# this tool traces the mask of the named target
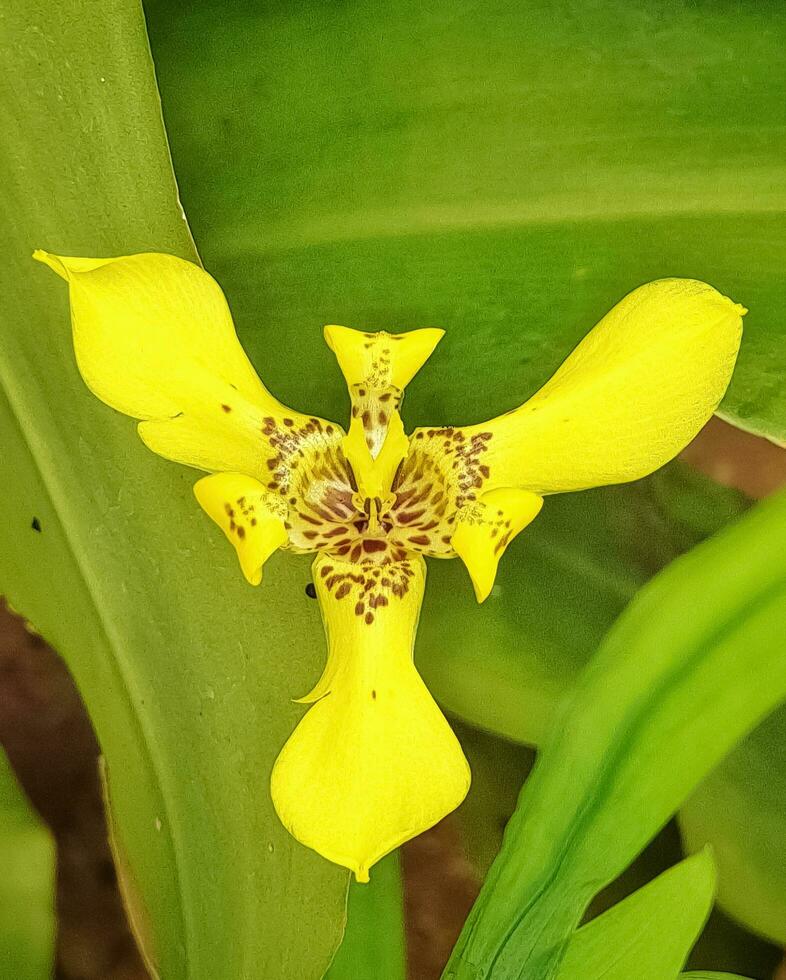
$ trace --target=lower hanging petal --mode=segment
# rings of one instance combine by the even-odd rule
[[[322,695],[306,714],[280,754],[271,777],[272,800],[283,823],[296,838],[330,860],[351,869],[359,881],[368,881],[369,868],[391,850],[435,824],[460,804],[469,788],[470,774],[461,747],[414,667],[412,652],[425,581],[425,564],[422,559],[375,566],[356,565],[319,557],[314,566],[314,578],[327,633],[329,653],[325,674],[313,693]]]

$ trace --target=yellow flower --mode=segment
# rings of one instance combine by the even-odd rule
[[[484,424],[420,429],[406,437],[399,412],[404,389],[442,338],[442,330],[424,329],[390,335],[327,326],[324,334],[347,381],[353,414],[347,435],[338,425],[286,408],[264,388],[238,342],[221,288],[201,268],[166,254],[146,254],[110,259],[59,257],[39,251],[34,255],[69,283],[75,352],[82,377],[101,401],[139,420],[138,434],[156,454],[210,472],[194,486],[197,500],[235,547],[245,579],[259,585],[264,563],[276,548],[316,555],[312,572],[329,646],[323,678],[302,701],[311,705],[278,757],[271,776],[272,799],[283,823],[297,839],[366,880],[373,863],[459,806],[471,779],[461,748],[413,665],[413,647],[426,576],[424,556],[463,559],[480,602],[491,592],[499,560],[510,542],[537,514],[547,494],[633,480],[652,472],[678,453],[708,420],[726,390],[738,352],[744,309],[702,282],[669,278],[642,286],[623,299],[583,340],[547,384],[522,406]],[[471,362],[464,381],[473,383]]]

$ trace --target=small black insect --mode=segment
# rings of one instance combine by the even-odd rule
[[[305,592],[308,597],[314,599],[316,598],[316,591],[315,586],[312,581],[305,586]]]
[[[33,517],[31,524],[31,528],[35,531],[40,533],[42,529],[40,521],[37,517]]]

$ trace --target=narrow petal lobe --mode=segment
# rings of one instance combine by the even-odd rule
[[[288,537],[285,527],[287,508],[281,497],[270,493],[255,479],[237,473],[220,473],[205,477],[195,484],[194,491],[198,501],[205,511],[223,531],[237,553],[244,576],[251,585],[260,585],[262,578],[262,567],[273,552],[287,543]]]
[[[308,700],[318,697],[286,744],[273,768],[271,787],[274,804],[283,823],[297,839],[329,859],[353,870],[359,881],[368,881],[369,868],[389,851],[428,828],[460,804],[469,786],[469,768],[456,738],[418,675],[412,660],[412,651],[425,580],[425,565],[422,559],[383,565],[377,568],[341,563],[320,556],[314,564],[314,578],[330,646],[327,671]]]
[[[452,546],[465,565],[470,575],[478,602],[483,602],[488,596],[493,586],[499,562],[511,540],[536,517],[542,506],[543,498],[528,491],[508,488],[502,488],[484,493],[479,499],[464,506],[457,514],[456,529],[452,538]]]

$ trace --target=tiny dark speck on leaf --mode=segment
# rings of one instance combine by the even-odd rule
[[[306,585],[305,590],[306,595],[310,598],[315,599],[316,597],[316,592],[315,585],[311,582]]]
[[[37,517],[33,517],[31,524],[31,528],[35,531],[40,533],[42,529],[40,521]]]

